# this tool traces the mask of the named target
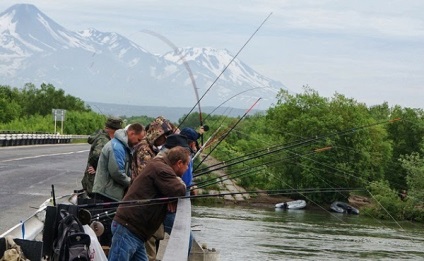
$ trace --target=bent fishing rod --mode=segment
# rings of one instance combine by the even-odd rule
[[[215,79],[205,92],[196,103],[192,108],[186,115],[183,119],[178,126],[178,129],[181,125],[187,118],[192,112],[194,109],[215,84],[218,80],[233,62],[238,56],[245,47],[251,40],[260,29],[263,25],[269,18],[272,14],[272,11],[263,21],[260,25],[248,39],[239,50],[236,54],[236,55],[232,57],[232,58],[229,62],[224,68],[221,72]]]
[[[330,134],[313,137],[306,139],[299,140],[293,141],[287,144],[280,144],[272,146],[267,147],[256,151],[251,152],[242,156],[237,157],[211,165],[207,167],[200,169],[195,169],[198,174],[202,173],[206,170],[209,170],[214,167],[218,166],[227,165],[227,166],[231,164],[231,162],[240,160],[241,158],[245,158],[253,155],[258,154],[263,152],[263,155],[267,155],[268,152],[275,151],[282,149],[292,148],[297,146],[301,146],[321,140],[336,136],[342,136],[350,134],[360,130],[383,124],[392,123],[401,120],[400,118],[396,118],[390,120],[382,121],[370,124],[352,128],[348,129],[338,132]]]
[[[197,85],[192,71],[191,68],[185,58],[181,53],[176,45],[167,38],[164,36],[156,32],[149,30],[140,30],[140,32],[146,33],[150,35],[154,36],[161,40],[173,49],[174,52],[178,55],[179,55],[180,59],[183,63],[183,64],[189,75],[195,94],[196,99],[198,102],[199,98],[199,97]],[[195,104],[198,106],[200,121],[200,126],[203,126],[202,113],[200,103]]]
[[[209,153],[202,159],[194,169],[194,172],[206,159],[216,148],[229,134],[241,121],[241,120],[245,118],[246,116],[261,99],[262,98],[258,98],[255,102],[240,118],[230,129],[229,131],[225,133],[223,137],[221,137],[217,144],[213,147]]]

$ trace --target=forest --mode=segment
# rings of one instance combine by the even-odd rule
[[[404,108],[398,105],[390,106],[386,103],[370,106],[337,93],[330,98],[320,96],[318,92],[305,85],[303,93],[291,94],[282,89],[277,95],[277,102],[265,112],[252,115],[245,115],[235,118],[222,115],[202,115],[203,123],[211,128],[203,137],[205,144],[204,153],[226,162],[227,175],[247,189],[309,191],[315,193],[295,193],[297,198],[301,197],[316,204],[328,203],[334,200],[345,200],[353,193],[371,198],[375,203],[364,209],[364,213],[388,219],[424,221],[424,127],[423,108]],[[31,132],[53,132],[52,109],[59,108],[67,111],[63,134],[90,134],[102,127],[107,116],[96,113],[80,99],[69,95],[50,84],[43,84],[38,88],[32,84],[27,84],[21,89],[0,85],[0,130],[9,130]],[[181,127],[188,126],[196,128],[200,125],[198,112],[183,116],[176,125]],[[137,117],[127,118],[127,123],[138,122],[146,125],[153,119],[141,115]],[[337,193],[325,193],[319,192],[323,188],[342,189]],[[207,168],[199,166],[195,173],[209,172]],[[408,196],[401,197],[402,192]]]

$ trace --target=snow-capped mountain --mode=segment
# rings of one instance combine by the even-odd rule
[[[199,97],[209,90],[202,101],[204,105],[217,105],[231,98],[231,107],[246,107],[246,101],[255,100],[260,97],[270,104],[274,101],[276,91],[285,86],[259,74],[225,50],[219,50],[212,48],[182,48],[161,56],[149,53],[135,43],[117,33],[101,32],[92,28],[77,32],[73,32],[59,25],[31,4],[16,4],[0,14],[0,85],[7,85],[20,88],[29,82],[38,86],[43,82],[50,83],[72,95],[87,101],[140,105],[180,106],[189,107],[197,101],[193,87],[195,83]],[[227,66],[226,72],[219,76]],[[230,98],[240,93],[237,97]]]

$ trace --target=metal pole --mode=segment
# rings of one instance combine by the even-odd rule
[[[61,116],[61,133],[63,136],[63,132],[64,118],[64,110],[61,110],[62,115]]]
[[[57,117],[56,112],[56,110],[54,110],[54,134],[56,134],[56,129],[57,119],[56,115]]]

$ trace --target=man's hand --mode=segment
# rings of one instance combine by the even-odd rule
[[[91,166],[90,165],[87,169],[87,172],[92,175],[96,174],[96,170]]]
[[[201,135],[204,134],[205,131],[203,126],[202,126],[198,129],[198,133]]]
[[[190,191],[190,195],[193,196],[194,196],[198,195],[197,188],[197,187],[195,184]]]
[[[177,206],[177,202],[170,202],[169,204],[168,202],[167,208],[169,212],[174,213],[176,212]]]

